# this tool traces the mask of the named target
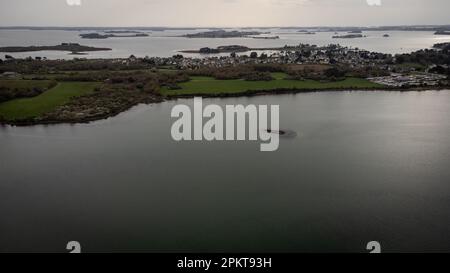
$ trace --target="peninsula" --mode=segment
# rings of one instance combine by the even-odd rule
[[[13,53],[25,52],[48,51],[66,51],[74,53],[86,52],[97,51],[109,51],[113,49],[109,48],[100,48],[81,45],[77,43],[61,43],[63,44],[52,46],[18,46],[4,47],[0,47],[0,52]]]

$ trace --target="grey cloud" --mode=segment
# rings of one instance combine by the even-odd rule
[[[244,26],[279,26],[342,25],[382,25],[405,24],[450,24],[450,20],[447,12],[450,8],[450,0],[383,0],[383,6],[370,7],[365,0],[126,0],[82,0],[81,6],[67,4],[67,0],[0,0],[0,26],[15,25],[98,26],[218,26],[222,27],[229,26],[233,27]]]

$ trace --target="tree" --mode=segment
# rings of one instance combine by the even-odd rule
[[[437,66],[436,66],[429,70],[430,73],[443,74],[444,74],[448,71],[445,68],[439,65]]]
[[[273,78],[269,72],[252,72],[254,73],[250,73],[244,76],[244,80],[249,81],[269,81],[273,80]]]
[[[256,52],[251,52],[250,57],[251,58],[253,58],[254,59],[258,57],[258,53]]]
[[[404,56],[401,55],[397,55],[396,57],[396,61],[398,64],[402,64],[406,61],[405,60]]]
[[[333,77],[337,78],[345,76],[346,72],[335,67],[333,67],[328,69],[324,72],[326,77],[330,78]]]

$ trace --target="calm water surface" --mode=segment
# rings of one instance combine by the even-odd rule
[[[407,53],[421,49],[432,47],[435,43],[450,42],[450,35],[436,35],[432,32],[416,31],[395,31],[387,32],[371,31],[363,33],[369,37],[358,39],[331,39],[335,32],[320,32],[315,35],[309,35],[299,34],[296,30],[270,29],[271,35],[281,36],[279,40],[266,40],[242,38],[218,39],[189,39],[176,36],[208,30],[202,30],[171,30],[159,32],[158,31],[149,33],[150,37],[97,39],[80,39],[78,31],[50,31],[44,30],[40,31],[22,30],[0,30],[0,46],[21,46],[44,45],[53,46],[64,42],[79,43],[83,45],[112,48],[112,51],[92,52],[87,55],[79,56],[70,55],[66,52],[51,51],[16,53],[7,54],[17,57],[39,56],[54,59],[71,59],[75,57],[92,58],[126,58],[133,54],[139,57],[152,56],[167,57],[176,54],[181,50],[189,49],[194,50],[204,47],[216,47],[226,45],[241,45],[253,48],[276,47],[306,43],[323,46],[333,43],[352,47],[356,47],[372,51],[395,54],[400,53]],[[199,57],[199,54],[183,54],[192,57]],[[387,33],[391,36],[388,39],[382,36]],[[255,29],[257,31],[266,32],[267,30]],[[0,58],[5,57],[1,53]]]
[[[20,128],[0,127],[0,252],[12,251],[65,252],[66,243],[73,240],[81,241],[84,251],[232,251],[289,252],[365,251],[366,242],[380,240],[385,251],[450,251],[450,91],[430,92],[341,92],[221,99],[208,99],[203,103],[228,104],[280,104],[282,127],[299,133],[295,139],[282,139],[280,149],[273,153],[259,153],[259,143],[247,142],[206,143],[174,142],[170,136],[170,112],[176,101],[138,107],[115,118],[83,125],[40,126]],[[191,104],[190,99],[179,101]]]

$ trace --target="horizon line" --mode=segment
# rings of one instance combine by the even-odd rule
[[[201,28],[209,29],[226,28],[290,28],[352,28],[350,27],[359,28],[370,28],[393,27],[439,27],[450,26],[450,22],[449,24],[409,24],[387,25],[372,25],[368,26],[354,25],[326,25],[304,26],[287,25],[285,26],[92,26],[94,25],[88,26],[64,26],[36,25],[10,25],[0,26],[0,28],[60,28],[154,28],[173,29],[190,28],[188,29]]]

